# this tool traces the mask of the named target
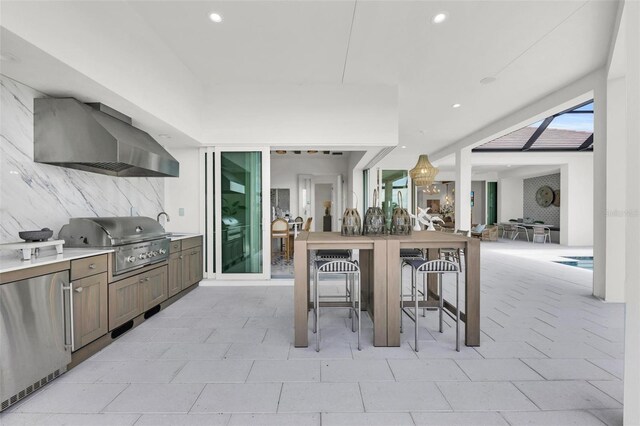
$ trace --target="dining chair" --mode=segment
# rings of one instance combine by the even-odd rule
[[[526,236],[528,242],[530,241],[529,237],[528,230],[525,226],[521,225],[515,225],[515,231],[514,235],[512,239],[514,240],[518,237],[521,232],[524,232]]]
[[[548,238],[550,243],[551,242],[550,237],[550,233],[551,231],[549,227],[543,226],[535,226],[534,225],[533,230],[532,242],[535,243],[541,239],[542,243],[546,243]]]
[[[274,253],[272,251],[272,258],[274,258],[276,253],[281,253],[285,259],[289,259],[290,254],[289,233],[289,225],[287,221],[281,218],[278,218],[271,223],[271,240],[279,240],[279,244],[280,250]],[[284,244],[284,250],[282,248]]]
[[[303,231],[308,232],[310,231],[312,220],[314,218],[310,217],[308,217],[303,227]]]

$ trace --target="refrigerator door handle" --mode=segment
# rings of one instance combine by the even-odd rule
[[[72,353],[75,349],[74,334],[74,320],[73,313],[74,309],[73,302],[73,284],[71,281],[68,286],[62,286],[63,294],[64,298],[64,292],[68,292],[68,300],[64,303],[65,309],[65,346],[71,349]]]

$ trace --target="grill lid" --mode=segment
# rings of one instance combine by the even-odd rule
[[[108,247],[162,238],[166,238],[168,234],[156,220],[148,217],[98,217],[94,218],[71,218],[68,224],[63,226],[59,234],[59,238],[64,239],[67,247]]]

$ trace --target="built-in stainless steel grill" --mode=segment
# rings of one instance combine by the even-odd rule
[[[97,217],[95,218],[71,218],[68,224],[63,226],[59,234],[59,239],[65,239],[65,247],[82,248],[97,248],[114,249],[113,276],[152,264],[164,261],[169,257],[169,235],[158,222],[148,217]]]

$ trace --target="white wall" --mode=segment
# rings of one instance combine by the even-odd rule
[[[254,144],[282,146],[298,146],[304,149],[326,146],[343,146],[348,147],[397,145],[398,139],[397,87],[393,86],[327,85],[228,85],[212,86],[208,93],[208,101],[203,111],[203,141],[218,144]]]
[[[121,2],[2,2],[2,26],[83,74],[153,115],[194,137],[199,136],[204,87],[178,57],[149,27],[141,16],[132,9],[123,13]],[[61,25],[73,21],[73,31],[59,31]]]
[[[199,149],[195,148],[187,149],[169,149],[170,153],[180,162],[180,178],[166,178],[165,183],[165,210],[170,216],[171,221],[166,224],[166,229],[175,232],[191,232],[198,233],[203,231],[202,226],[204,215],[200,202],[200,197],[204,192],[203,183],[200,178],[200,169],[201,159]],[[212,172],[211,163],[209,158],[209,170]],[[183,209],[183,215],[180,215],[180,209]]]
[[[474,193],[474,205],[472,208],[472,223],[477,224],[486,224],[486,191],[485,189],[486,185],[486,181],[472,181],[471,189]]]
[[[497,216],[498,222],[507,222],[511,219],[515,219],[523,217],[523,179],[515,177],[513,178],[498,178],[498,207]]]

